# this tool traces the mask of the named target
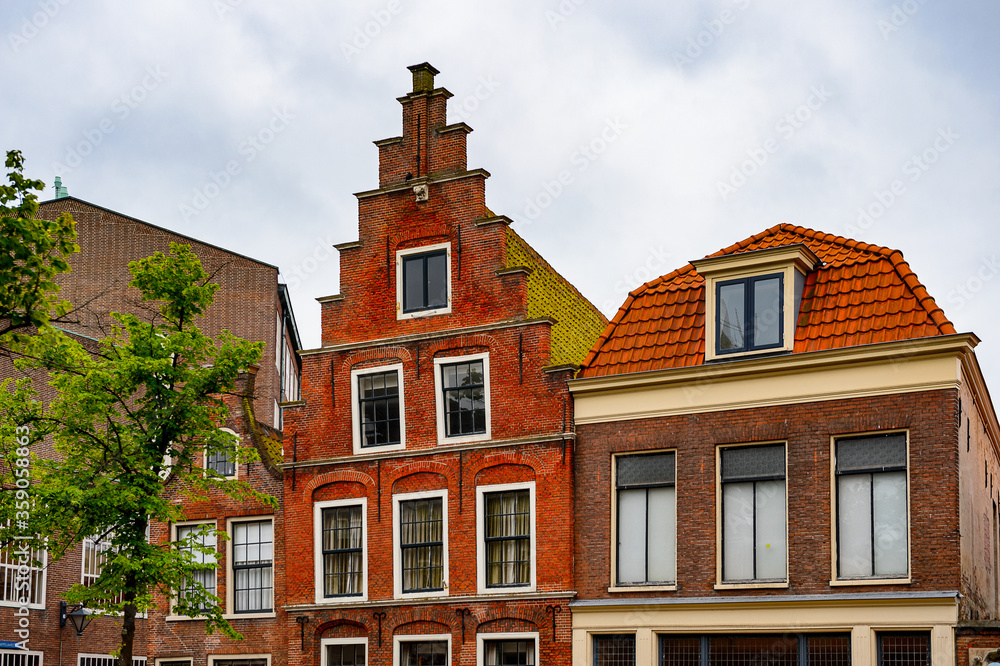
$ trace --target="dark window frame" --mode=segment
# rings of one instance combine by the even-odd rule
[[[715,282],[715,352],[717,356],[772,349],[781,349],[784,345],[784,311],[785,307],[784,298],[784,273],[779,272],[756,276],[724,280]],[[777,315],[778,333],[778,342],[773,344],[759,345],[754,343],[754,327],[755,299],[753,285],[758,282],[778,278],[778,311]],[[722,345],[721,288],[735,284],[742,284],[744,288],[743,301],[744,310],[743,315],[743,347],[723,350]]]
[[[443,430],[445,438],[473,437],[483,435],[489,432],[489,425],[487,415],[489,398],[487,388],[489,382],[486,358],[481,356],[452,362],[443,362],[439,364],[441,383],[442,417],[444,419]],[[463,365],[468,366],[468,377],[473,377],[473,367],[478,365],[480,375],[482,379],[481,383],[449,386],[447,379],[447,369]],[[474,405],[476,400],[475,393],[477,389],[481,391],[482,407],[474,407],[465,410],[461,406],[462,397],[458,397],[458,409],[452,411],[449,407],[449,396],[454,393],[469,392],[473,395],[471,399]],[[462,423],[466,414],[471,414],[472,427],[467,432]],[[459,425],[458,432],[453,432],[452,425],[453,416],[457,416]],[[481,413],[482,427],[476,426],[477,417]]]
[[[232,602],[234,614],[249,614],[274,613],[274,521],[271,517],[263,520],[237,521],[232,522],[232,554],[230,566],[232,574]],[[241,563],[237,562],[235,551],[238,544],[236,540],[237,527],[255,524],[271,524],[271,560],[265,563],[261,560]],[[248,609],[240,610],[238,606],[238,595],[244,588],[239,587],[237,571],[248,571],[256,570],[261,570],[261,579],[263,580],[264,570],[270,570],[270,587],[246,587],[246,591],[251,594],[256,593],[263,603],[263,591],[268,589],[268,607],[256,609]],[[261,544],[268,543],[259,539],[256,543],[259,551]],[[248,545],[255,542],[247,541],[244,545]]]
[[[322,645],[323,656],[326,666],[365,666],[368,662],[368,655],[367,644],[362,641],[352,641],[348,642],[326,643]],[[339,662],[332,662],[328,657],[331,648],[339,648],[340,652],[340,658]],[[344,650],[349,647],[353,648],[353,661],[347,662],[344,659]],[[358,659],[358,649],[360,648],[362,652],[360,662]]]
[[[786,655],[793,653],[796,666],[810,666],[810,655],[816,654],[817,660],[824,664],[831,663],[830,654],[820,654],[825,646],[828,650],[830,646],[814,645],[812,640],[825,641],[836,640],[841,642],[841,654],[847,659],[840,662],[845,666],[851,666],[851,632],[782,633],[749,633],[701,634],[685,634],[659,633],[657,637],[657,666],[665,666],[667,662],[665,654],[668,642],[687,642],[688,654],[684,655],[687,659],[678,659],[676,654],[670,664],[689,663],[701,666],[711,666],[714,662],[711,647],[713,641],[758,639],[770,642],[776,639],[796,639],[796,644],[793,649],[785,652]],[[774,659],[775,652],[768,650],[769,659],[751,660],[739,663],[782,663]]]
[[[450,663],[450,641],[446,640],[400,640],[399,658],[400,662],[397,666],[445,666]],[[439,646],[444,646],[443,661],[439,663],[434,653],[431,654],[431,661],[423,661],[419,659],[419,655],[412,655],[411,651],[421,646],[426,646],[430,647]]]
[[[401,277],[400,283],[402,291],[399,295],[400,308],[403,314],[407,314],[444,309],[449,306],[450,270],[447,247],[427,251],[401,255],[399,259],[400,263]],[[445,259],[444,290],[446,303],[433,305],[429,303],[431,291],[430,280],[428,276],[427,265],[428,259],[442,255]],[[407,304],[407,266],[412,262],[420,262],[422,277],[422,297],[419,305]]]
[[[389,446],[398,446],[403,443],[404,431],[403,407],[401,398],[402,394],[402,374],[399,368],[381,369],[373,368],[373,372],[359,372],[356,376],[358,423],[358,430],[359,448],[364,449],[369,448],[373,449]],[[396,378],[395,394],[374,395],[366,396],[366,392],[362,383],[377,376],[383,377],[383,385],[382,390],[386,391],[384,378],[394,374]],[[393,418],[387,416],[385,419],[374,418],[366,422],[366,407],[370,405],[377,409],[378,402],[385,402],[387,415],[391,404],[395,403],[397,417]],[[367,423],[374,423],[376,435],[379,431],[380,426],[384,424],[386,432],[384,434],[386,441],[382,442],[368,443]],[[395,440],[391,439],[392,423],[396,423],[397,435]]]

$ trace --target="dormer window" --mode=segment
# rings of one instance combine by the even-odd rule
[[[782,315],[783,277],[781,273],[724,281],[716,283],[716,351],[722,354],[782,347]]]
[[[397,251],[396,255],[397,263],[397,308],[398,320],[450,312],[451,291],[450,286],[450,244],[442,243],[429,246]]]
[[[821,263],[818,258],[804,243],[706,258],[691,262],[704,279],[706,304],[705,360],[710,362],[768,353],[793,351],[795,328],[806,275]]]

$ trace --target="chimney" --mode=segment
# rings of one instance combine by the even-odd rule
[[[434,90],[434,76],[440,72],[427,62],[407,67],[412,72],[413,88],[413,94],[424,93],[428,93]]]
[[[61,177],[56,176],[54,180],[55,199],[64,198],[68,196],[68,189],[62,185]]]

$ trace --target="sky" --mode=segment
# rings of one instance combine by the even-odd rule
[[[715,0],[524,0],[492,1],[410,0],[265,2],[261,0],[175,0],[155,3],[96,0],[3,0],[0,17],[0,148],[22,150],[28,174],[50,185],[58,174],[73,196],[278,266],[290,289],[304,349],[319,346],[319,297],[339,293],[336,244],[358,239],[356,192],[377,188],[377,140],[401,134],[401,107],[394,99],[412,90],[407,66],[428,61],[440,71],[435,83],[450,90],[449,121],[469,123],[469,167],[488,169],[487,205],[514,220],[514,228],[610,318],[632,288],[778,223],[789,223],[898,249],[960,332],[974,331],[983,341],[976,352],[990,386],[1000,386],[1000,218],[1000,3],[996,0]]]

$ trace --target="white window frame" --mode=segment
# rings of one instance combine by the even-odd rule
[[[360,644],[365,646],[365,666],[368,666],[370,661],[369,656],[368,641],[367,637],[359,637],[355,638],[322,638],[320,642],[320,666],[330,666],[327,662],[327,652],[326,647],[330,645],[356,645]]]
[[[177,532],[179,528],[207,525],[214,529],[218,528],[217,522],[213,520],[195,520],[191,521],[183,521],[179,523],[173,523],[170,527],[170,538],[171,542],[178,542]],[[185,620],[202,619],[204,616],[198,616],[192,617],[174,614],[174,604],[178,599],[179,591],[175,590],[171,598],[170,613],[165,619],[168,620]],[[216,542],[215,547],[216,551],[215,558],[215,593],[218,597],[219,583],[219,569],[218,534],[215,535]],[[178,659],[166,659],[166,661],[175,661]]]
[[[476,526],[477,548],[477,581],[478,593],[482,595],[499,594],[508,595],[514,593],[530,593],[536,590],[537,557],[536,552],[537,534],[535,481],[517,483],[476,486]],[[485,540],[485,495],[509,491],[521,491],[528,490],[530,507],[530,579],[528,584],[516,586],[488,587],[486,574],[487,564]]]
[[[78,653],[77,660],[77,665],[82,666],[84,659],[101,660],[100,666],[117,666],[117,658],[107,654],[87,653]],[[141,666],[147,663],[147,657],[143,656],[133,656],[133,666]]]
[[[452,259],[451,242],[439,243],[396,251],[396,300],[397,320],[403,320],[450,313],[452,309],[452,278],[451,271]],[[406,313],[403,312],[403,260],[410,256],[435,252],[443,249],[445,250],[446,262],[447,290],[447,305],[443,307]]]
[[[446,642],[446,662],[445,666],[451,666],[452,660],[452,653],[451,634],[436,634],[432,635],[395,635],[393,638],[393,666],[402,666],[400,662],[401,656],[401,643],[408,642]]]
[[[6,656],[21,657],[32,657],[37,658],[37,662],[33,664],[29,664],[29,666],[44,666],[44,652],[38,651],[15,650],[5,649],[0,649],[0,662],[2,662],[2,657]]]
[[[239,660],[262,659],[266,660],[267,666],[270,666],[272,662],[270,653],[264,654],[212,654],[208,655],[208,666],[215,666],[216,661],[225,660]]]
[[[610,539],[610,575],[609,592],[662,591],[673,591],[677,589],[677,552],[678,548],[677,539],[677,461],[678,455],[676,449],[652,449],[648,450],[627,451],[612,454],[612,465],[610,482],[611,512],[612,517]],[[624,584],[618,582],[618,523],[619,511],[617,475],[618,461],[622,458],[630,456],[640,456],[649,454],[674,454],[674,472],[673,487],[675,491],[673,525],[674,523],[674,580],[655,583],[644,583]]]
[[[477,666],[486,666],[485,642],[489,641],[510,641],[531,640],[534,642],[535,660],[534,666],[542,666],[540,656],[540,641],[538,632],[513,632],[511,633],[481,633],[477,634],[477,655],[476,662]]]
[[[81,572],[80,583],[85,586],[89,586],[99,578],[107,559],[107,553],[112,552],[110,540],[113,534],[109,533],[99,542],[95,541],[93,536],[86,536],[82,543]],[[103,544],[107,544],[106,548],[98,553],[97,558],[99,566],[96,572],[87,573],[87,551],[88,547],[98,549]],[[103,560],[99,560],[101,555],[104,555]]]
[[[716,447],[716,485],[717,499],[716,503],[717,547],[717,581],[714,589],[780,588],[787,588],[789,584],[789,522],[788,443],[782,439],[778,441],[739,443]],[[763,447],[781,445],[783,449],[784,467],[784,523],[785,567],[783,580],[765,579],[730,580],[724,579],[724,524],[725,516],[723,502],[724,486],[727,482],[722,480],[722,452],[726,449]]]
[[[406,446],[406,433],[404,389],[404,372],[402,363],[384,365],[351,370],[352,437],[354,454],[363,454],[405,450]],[[400,423],[400,440],[399,444],[369,446],[362,447],[360,396],[358,385],[359,378],[371,374],[385,373],[395,370],[397,374]]]
[[[435,400],[438,444],[458,444],[491,440],[491,416],[490,369],[489,352],[475,354],[434,358]],[[482,360],[483,364],[485,411],[485,422],[486,428],[484,433],[449,437],[446,434],[444,388],[441,366],[473,361]]]
[[[831,553],[831,578],[829,584],[833,586],[905,584],[912,582],[912,546],[913,540],[911,507],[912,503],[912,490],[910,446],[910,431],[905,429],[836,434],[830,437],[831,517],[830,533]],[[838,525],[839,515],[838,476],[837,472],[836,447],[838,441],[868,436],[900,434],[904,435],[906,450],[906,487],[907,571],[906,575],[862,577],[839,577],[839,557],[840,549]]]
[[[234,473],[230,476],[218,475],[224,479],[239,479],[239,468],[240,466],[238,462],[234,462]],[[241,445],[242,440],[238,434],[234,431],[232,429],[223,427],[218,429],[233,436],[237,439],[237,446]],[[202,457],[202,467],[208,472],[208,452],[203,450]]]
[[[368,568],[367,497],[315,502],[313,516],[315,602],[318,604],[329,604],[347,602],[364,602],[368,600]],[[362,589],[361,594],[357,595],[329,597],[324,597],[324,563],[322,541],[323,522],[322,517],[323,509],[361,505],[362,549]]]
[[[393,544],[393,565],[394,599],[402,599],[438,597],[445,597],[449,595],[449,552],[448,493],[447,489],[399,494],[393,495],[392,516]],[[412,592],[402,592],[402,549],[400,529],[400,503],[412,500],[427,499],[430,498],[440,498],[442,502],[442,590],[429,592],[424,591]]]
[[[226,614],[223,616],[227,619],[238,619],[271,618],[276,616],[275,601],[276,559],[277,541],[275,527],[275,520],[273,515],[262,515],[260,516],[245,516],[227,519],[226,526],[226,533],[228,537],[226,541]],[[235,575],[233,555],[234,526],[240,523],[265,521],[270,520],[272,527],[272,553],[271,568],[272,572],[271,583],[271,610],[258,612],[235,612]],[[261,658],[262,656],[243,657],[242,655],[234,655],[240,658]],[[231,657],[226,655],[217,655],[221,657]]]
[[[41,566],[30,565],[29,582],[36,572],[40,572],[40,581],[39,602],[35,603],[21,604],[17,598],[9,600],[0,598],[0,607],[20,607],[25,606],[30,609],[44,609],[46,600],[47,576],[47,550],[40,550],[29,549],[32,560],[36,555],[41,554]],[[15,587],[15,596],[17,592],[17,571],[20,565],[16,550],[24,541],[12,540],[8,547],[0,550],[0,578],[6,578],[5,582],[13,580]]]

